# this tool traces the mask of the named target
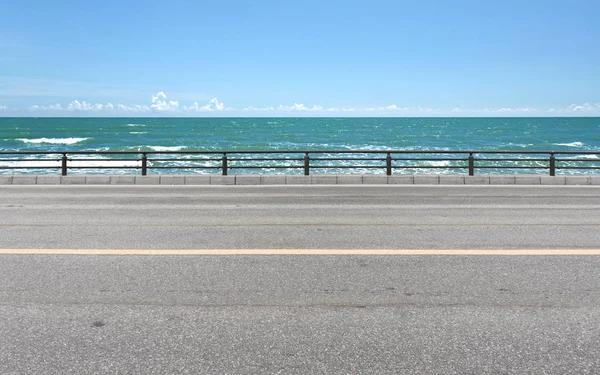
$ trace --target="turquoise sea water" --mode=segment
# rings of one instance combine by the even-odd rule
[[[600,118],[0,118],[0,151],[177,151],[202,150],[459,150],[541,150],[600,151]],[[0,163],[0,173],[19,173],[32,171],[2,170],[2,166],[15,165],[5,161]],[[128,171],[111,170],[110,173],[124,173]],[[589,154],[587,158],[598,158]]]

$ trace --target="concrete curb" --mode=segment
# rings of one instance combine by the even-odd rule
[[[314,185],[377,185],[386,184],[419,185],[591,185],[600,186],[600,175],[547,176],[539,175],[478,175],[474,176],[456,175],[428,175],[424,174],[412,175],[351,175],[230,175],[226,176],[218,175],[151,175],[147,176],[133,175],[73,175],[67,176],[45,175],[0,175],[0,185],[147,185]]]

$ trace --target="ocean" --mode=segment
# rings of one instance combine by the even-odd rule
[[[600,118],[0,118],[0,151],[60,152],[67,151],[148,151],[277,150],[387,150],[513,150],[600,151]],[[35,162],[17,164],[5,159],[14,157],[4,155],[0,165],[0,173],[56,173],[56,170],[2,169],[7,166],[22,166],[41,165]],[[131,170],[114,168],[107,170],[81,170],[80,173],[138,173]],[[199,169],[166,170],[160,173],[215,173],[214,170]],[[250,171],[254,173],[281,173],[286,171],[265,169]],[[332,160],[330,170],[322,169],[323,173],[338,172],[337,165]],[[99,155],[92,157],[110,162],[111,157]],[[364,169],[355,169],[343,173],[365,173]],[[600,155],[583,155],[588,159],[598,159]],[[122,165],[136,166],[139,162],[133,161]],[[588,170],[583,173],[600,173],[600,170]],[[379,170],[367,173],[383,173]],[[442,169],[434,173],[446,173]],[[290,170],[294,174],[302,171]]]

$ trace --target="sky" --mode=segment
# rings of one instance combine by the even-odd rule
[[[0,116],[465,116],[600,116],[600,0],[298,0],[196,0],[94,1],[0,0]]]

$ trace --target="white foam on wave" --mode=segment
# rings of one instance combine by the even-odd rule
[[[588,154],[584,155],[578,155],[565,157],[563,158],[564,160],[575,159],[600,159],[598,156],[599,155],[591,154]]]
[[[506,145],[511,146],[524,148],[533,146],[535,144],[530,143],[526,144],[522,144],[516,143],[518,144],[513,143],[509,143]]]
[[[149,146],[152,150],[157,151],[179,151],[186,147],[184,146]]]
[[[429,163],[433,166],[437,166],[441,167],[446,166],[450,166],[450,161],[446,160],[442,160],[438,161],[429,161]]]
[[[65,144],[69,145],[78,143],[90,139],[88,138],[45,138],[30,139],[24,138],[16,139],[25,143],[38,144],[46,143],[53,144]]]
[[[581,142],[572,142],[570,143],[555,143],[555,145],[563,146],[574,147],[582,147],[583,145],[583,143]]]
[[[149,132],[130,132],[130,134],[146,134]]]
[[[79,161],[75,159],[68,161],[68,167],[83,168],[106,167],[141,167],[141,161],[136,160],[126,161],[121,161],[104,159],[100,159],[92,161]],[[54,160],[26,160],[4,161],[0,161],[0,168],[6,167],[25,168],[33,168],[37,167],[46,168],[61,168],[61,160],[52,159]]]
[[[126,125],[129,127],[144,127],[147,125],[143,124],[137,124],[131,123]]]

